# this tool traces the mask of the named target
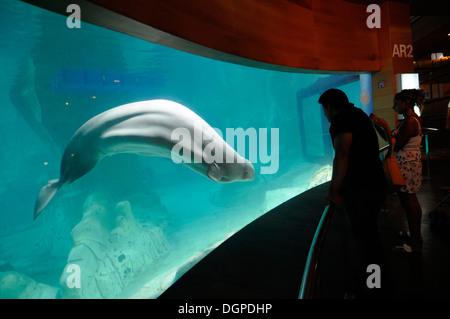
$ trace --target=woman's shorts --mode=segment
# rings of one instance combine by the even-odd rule
[[[421,154],[420,150],[403,150],[394,153],[396,159],[401,172],[403,177],[405,181],[405,185],[401,187],[399,191],[412,194],[417,192],[420,188],[422,183],[422,169]]]

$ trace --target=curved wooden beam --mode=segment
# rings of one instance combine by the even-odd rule
[[[377,29],[368,29],[366,22],[369,13],[365,12],[368,6],[344,0],[166,0],[80,0],[76,2],[81,8],[81,20],[128,34],[159,44],[207,57],[240,64],[292,72],[303,72],[311,70],[360,72],[381,70],[379,54]],[[26,1],[62,14],[67,16],[66,9],[71,0],[27,0]]]

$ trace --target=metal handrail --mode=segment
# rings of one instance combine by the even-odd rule
[[[298,299],[313,299],[315,294],[315,289],[318,270],[318,266],[321,252],[331,217],[334,210],[332,204],[328,204],[325,208],[320,220],[312,241],[306,261],[301,285]]]
[[[436,128],[423,128],[423,132],[425,139],[425,149],[426,155],[427,171],[427,175],[423,178],[426,179],[431,179],[430,170],[430,159],[429,146],[429,142],[428,137],[430,133],[438,131],[438,129]]]
[[[391,144],[388,144],[384,146],[379,149],[379,151],[380,153],[388,149],[389,149],[390,145]]]
[[[313,299],[315,294],[315,289],[317,278],[319,261],[321,252],[331,218],[334,210],[332,205],[328,204],[325,208],[315,232],[308,254],[304,270],[298,299]],[[385,151],[389,149],[390,145],[389,143],[379,149],[380,155]]]

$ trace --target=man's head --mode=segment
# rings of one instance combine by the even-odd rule
[[[324,113],[330,123],[334,116],[342,111],[342,110],[350,105],[348,98],[344,92],[338,89],[333,88],[324,92],[320,97],[318,101],[323,107]]]

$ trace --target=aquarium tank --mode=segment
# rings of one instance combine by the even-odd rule
[[[371,112],[370,74],[360,74],[315,72],[283,72],[228,63],[186,53],[83,22],[80,28],[69,29],[66,24],[67,17],[19,1],[3,0],[0,4],[2,31],[0,35],[0,58],[2,62],[0,136],[1,162],[0,199],[0,298],[156,298],[181,276],[221,243],[248,224],[280,204],[330,179],[333,151],[328,132],[329,126],[317,101],[322,92],[333,86],[345,91],[353,103],[367,113]],[[121,105],[158,99],[176,102],[190,109],[218,132],[239,154],[252,162],[255,172],[253,180],[224,183],[216,182],[166,157],[127,153],[114,155],[103,159],[88,173],[60,189],[38,217],[34,219],[35,202],[41,188],[59,177],[62,156],[74,133],[92,117]],[[90,150],[82,144],[79,151],[89,154]]]

